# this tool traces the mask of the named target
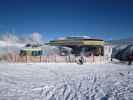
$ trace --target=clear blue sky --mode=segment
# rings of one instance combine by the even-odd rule
[[[73,35],[73,36],[78,35],[87,35],[89,36],[102,38],[109,39],[116,39],[129,37],[133,36],[133,0],[0,0],[0,31],[1,35],[4,32],[11,31],[15,31],[15,34],[20,35],[25,35],[29,34],[33,32],[39,32],[43,35],[45,39],[52,39],[58,37]]]

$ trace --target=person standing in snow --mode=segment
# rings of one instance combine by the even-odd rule
[[[131,65],[133,60],[133,52],[131,53],[129,53],[128,58],[128,65]]]
[[[84,63],[84,59],[82,55],[79,59],[79,64],[83,65],[82,64]]]

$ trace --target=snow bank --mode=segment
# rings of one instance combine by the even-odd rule
[[[5,100],[9,99],[12,100],[132,100],[133,98],[133,66],[122,65],[114,64],[86,64],[82,65],[72,64],[66,64],[62,63],[58,64],[56,63],[50,64],[38,63],[20,64],[22,63],[17,64],[13,64],[1,63],[0,66],[0,100]]]

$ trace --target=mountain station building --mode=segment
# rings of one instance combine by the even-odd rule
[[[68,37],[60,39],[54,40],[49,42],[48,44],[54,46],[58,46],[60,49],[60,55],[64,55],[68,54],[66,50],[63,48],[66,47],[73,49],[71,50],[71,54],[73,54],[77,56],[82,55],[87,56],[91,56],[93,54],[95,56],[105,56],[103,55],[108,54],[109,51],[107,51],[109,46],[106,46],[106,51],[105,48],[105,41],[101,39],[97,39],[81,36],[77,36],[79,37]]]

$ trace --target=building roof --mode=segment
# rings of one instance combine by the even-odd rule
[[[65,37],[67,38],[56,40],[51,41],[47,44],[54,45],[61,46],[68,45],[66,46],[77,45],[98,45],[103,46],[104,44],[104,40],[100,39],[97,39],[85,37]]]
[[[26,51],[41,51],[42,49],[40,44],[26,44],[25,47],[21,48],[21,50]]]
[[[39,47],[34,48],[28,47],[24,47],[26,48],[22,48],[21,50],[26,51],[40,51],[43,50]]]

